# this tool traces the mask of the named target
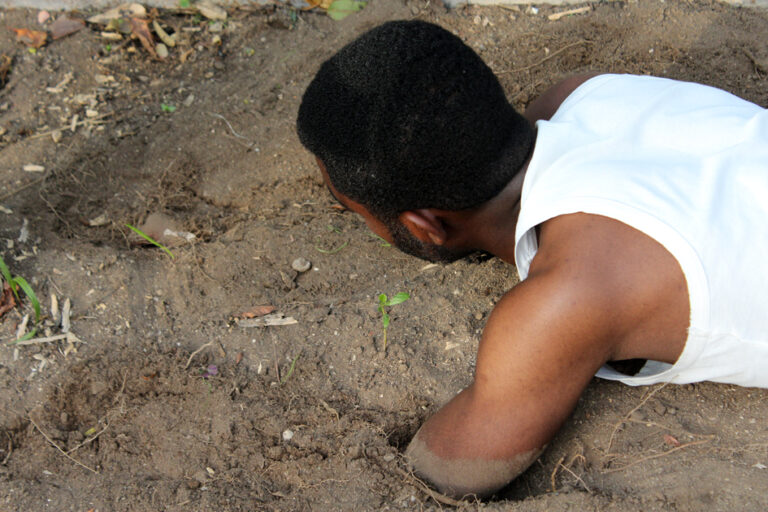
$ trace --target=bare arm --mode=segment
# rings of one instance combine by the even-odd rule
[[[684,277],[675,259],[658,243],[618,221],[588,214],[571,214],[552,219],[541,226],[539,250],[531,266],[529,277],[506,294],[494,309],[481,339],[474,383],[449,402],[422,426],[406,452],[417,472],[435,484],[444,493],[459,496],[470,494],[487,495],[506,485],[533,462],[572,411],[580,395],[598,368],[608,360],[641,357],[674,363],[684,347],[689,316],[688,299]]]
[[[530,278],[513,289],[499,302],[489,320],[480,346],[474,383],[454,398],[423,425],[409,446],[407,454],[417,472],[432,482],[444,493],[456,496],[469,494],[488,495],[504,486],[521,473],[537,458],[571,412],[582,392],[596,371],[608,359],[608,349],[600,340],[600,322],[575,305],[584,298],[563,290],[563,283],[547,275]]]

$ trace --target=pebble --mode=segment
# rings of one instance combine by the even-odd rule
[[[155,48],[158,56],[159,58],[164,59],[168,57],[169,53],[167,46],[163,43],[158,43]]]
[[[654,411],[659,415],[663,415],[667,412],[667,408],[662,404],[661,403],[657,403],[654,407]]]
[[[302,273],[308,271],[312,265],[310,261],[305,258],[301,257],[294,259],[291,265],[292,269],[298,272]]]
[[[294,432],[290,429],[286,429],[282,434],[282,439],[287,442],[291,440],[294,436]]]
[[[54,143],[58,144],[62,139],[62,133],[60,130],[56,130],[50,134]]]

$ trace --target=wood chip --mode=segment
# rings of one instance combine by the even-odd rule
[[[257,327],[291,325],[299,323],[292,317],[286,317],[281,313],[272,313],[264,316],[260,318],[244,319],[236,321],[240,327],[246,328]]]
[[[213,3],[204,0],[204,1],[194,4],[192,7],[198,10],[200,14],[209,19],[214,20],[227,20],[227,12],[222,8],[213,4]]]
[[[132,3],[128,4],[123,4],[117,7],[108,10],[103,13],[93,16],[87,19],[88,23],[99,24],[106,24],[112,20],[128,16],[145,17],[147,13],[145,7],[138,3]]]
[[[69,332],[71,325],[70,315],[71,313],[71,302],[69,298],[66,298],[63,305],[61,316],[61,331],[65,334]]]
[[[548,20],[552,21],[556,21],[566,16],[585,13],[591,11],[591,6],[586,6],[577,8],[564,11],[552,14],[548,16]]]
[[[23,170],[27,172],[43,172],[45,171],[45,167],[40,165],[34,164],[26,164],[23,166]]]

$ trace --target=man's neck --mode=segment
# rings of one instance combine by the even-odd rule
[[[477,209],[468,220],[465,229],[468,234],[468,243],[478,249],[491,253],[509,263],[514,264],[515,230],[520,210],[523,183],[528,164],[527,162],[500,193]]]

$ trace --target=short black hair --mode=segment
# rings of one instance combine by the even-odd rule
[[[392,21],[368,31],[344,47],[322,65],[304,94],[298,115],[297,128],[301,142],[325,164],[331,182],[343,194],[366,206],[375,215],[387,220],[404,211],[421,208],[460,210],[475,207],[497,195],[522,166],[532,150],[535,136],[532,126],[509,103],[497,78],[477,54],[456,36],[436,25],[420,21]]]

